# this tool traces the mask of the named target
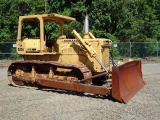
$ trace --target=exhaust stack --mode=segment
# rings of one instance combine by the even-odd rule
[[[88,15],[85,16],[84,26],[84,30],[85,32],[83,38],[86,39],[93,38],[94,39],[95,38],[93,34],[89,32],[89,24]]]
[[[84,25],[84,29],[86,35],[89,31],[89,26],[88,15],[86,15],[85,18]]]

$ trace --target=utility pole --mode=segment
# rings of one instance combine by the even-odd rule
[[[47,0],[44,0],[45,6],[45,13],[47,10]]]

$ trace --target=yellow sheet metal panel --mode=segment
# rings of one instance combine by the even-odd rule
[[[67,22],[77,20],[75,18],[62,15],[53,13],[54,14],[46,14],[34,15],[20,16],[20,19],[27,20],[31,20],[31,21],[36,19],[34,18],[41,18],[42,17],[46,23],[47,22],[55,21],[62,22]]]
[[[28,38],[24,39],[23,41],[25,45],[26,52],[40,52],[40,39],[26,39]]]

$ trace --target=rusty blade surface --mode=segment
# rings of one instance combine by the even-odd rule
[[[96,94],[101,95],[106,95],[110,94],[110,90],[107,89],[107,88],[99,86],[88,85],[84,84],[71,83],[67,82],[58,81],[52,80],[40,79],[38,80],[37,80],[40,85],[48,87],[56,88],[64,90],[69,90],[79,92],[83,92]]]
[[[133,60],[135,61],[131,61],[119,66],[114,66],[112,69],[112,97],[121,102],[127,103],[133,96],[143,88],[146,84],[143,80],[142,76],[141,65],[141,60]]]

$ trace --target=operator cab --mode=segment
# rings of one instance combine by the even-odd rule
[[[41,14],[43,15],[39,15],[21,16],[19,18],[18,32],[17,41],[17,51],[19,54],[34,53],[40,53],[42,54],[53,51],[51,50],[53,47],[53,43],[56,41],[57,37],[62,38],[66,38],[64,34],[64,22],[74,21],[76,19],[74,18],[57,14]],[[54,27],[54,32],[53,30]]]

